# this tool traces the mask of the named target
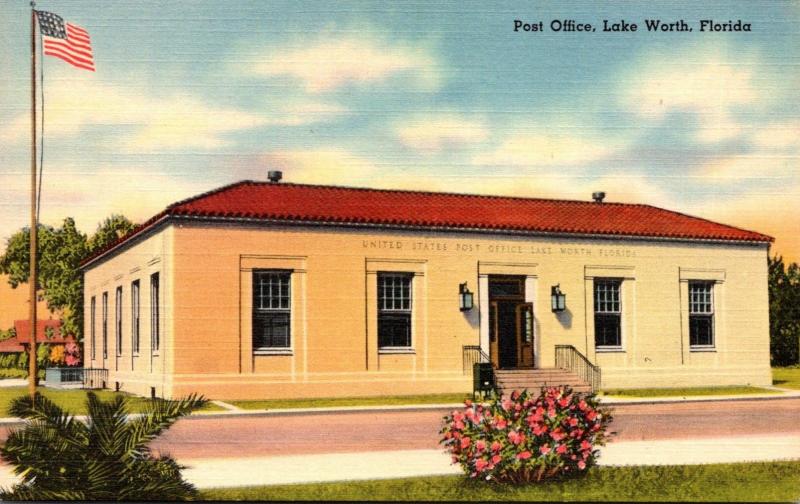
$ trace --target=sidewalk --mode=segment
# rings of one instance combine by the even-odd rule
[[[460,466],[450,464],[450,456],[439,450],[406,450],[357,453],[300,455],[245,459],[181,460],[188,468],[183,472],[186,478],[200,488],[380,479],[424,476],[461,474]],[[761,436],[746,438],[713,438],[610,443],[601,449],[599,464],[606,466],[633,465],[681,465],[800,459],[800,436]]]
[[[248,486],[379,479],[461,474],[461,468],[450,463],[450,457],[441,450],[400,450],[353,453],[318,454],[226,459],[182,459],[178,462],[187,467],[183,473],[186,479],[201,488]],[[744,438],[715,438],[622,442],[613,443],[601,448],[599,464],[603,466],[638,465],[682,465],[800,459],[800,435],[792,436],[773,435]],[[14,476],[8,466],[0,466],[0,486],[8,486],[14,482]]]

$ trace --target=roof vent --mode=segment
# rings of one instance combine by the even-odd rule
[[[268,171],[268,178],[271,183],[279,183],[282,178],[282,171],[275,170],[272,170]]]
[[[595,202],[600,203],[602,203],[606,195],[606,193],[602,191],[597,191],[592,193],[592,198]]]

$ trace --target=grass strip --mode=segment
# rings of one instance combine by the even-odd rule
[[[773,368],[773,385],[784,388],[800,389],[800,366],[795,366],[793,367],[779,367]]]
[[[446,476],[309,484],[212,489],[201,491],[202,498],[206,500],[357,501],[535,501],[558,502],[570,501],[683,502],[778,502],[797,501],[800,497],[800,461],[678,466],[594,467],[581,477],[560,481],[516,486],[495,484],[471,480],[461,476]]]
[[[729,387],[702,387],[680,388],[653,388],[631,389],[611,389],[602,391],[602,395],[606,396],[643,398],[664,397],[710,396],[740,395],[751,394],[775,394],[780,393],[777,391],[758,387],[744,386],[731,386]]]
[[[470,393],[455,393],[453,394],[441,394],[419,395],[366,397],[302,399],[237,401],[225,401],[243,409],[279,409],[302,408],[341,407],[354,406],[376,406],[399,405],[431,404],[462,403],[465,399],[472,398]]]
[[[53,401],[63,409],[74,415],[86,415],[86,398],[87,390],[79,389],[55,389],[42,387],[37,390]],[[94,390],[101,400],[108,400],[117,395],[127,396],[129,400],[129,408],[132,413],[142,412],[150,399],[119,392],[107,390]],[[12,400],[17,397],[27,394],[27,387],[9,387],[0,389],[0,416],[6,417],[10,416],[8,409]],[[225,409],[214,404],[208,403],[200,411],[221,411]]]

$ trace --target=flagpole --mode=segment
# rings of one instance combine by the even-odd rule
[[[31,0],[31,126],[31,216],[30,239],[30,275],[29,279],[30,299],[30,343],[29,366],[29,391],[32,401],[36,395],[37,380],[37,294],[37,233],[38,229],[37,214],[37,189],[36,156],[37,147],[36,141],[36,19],[35,2]]]

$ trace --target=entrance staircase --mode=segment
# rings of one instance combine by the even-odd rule
[[[587,393],[593,392],[591,384],[581,379],[578,375],[566,369],[556,368],[542,368],[538,369],[503,369],[495,370],[495,385],[499,393],[508,394],[515,390],[527,389],[532,393],[537,394],[542,387],[550,387],[567,385],[572,388],[574,392]]]

